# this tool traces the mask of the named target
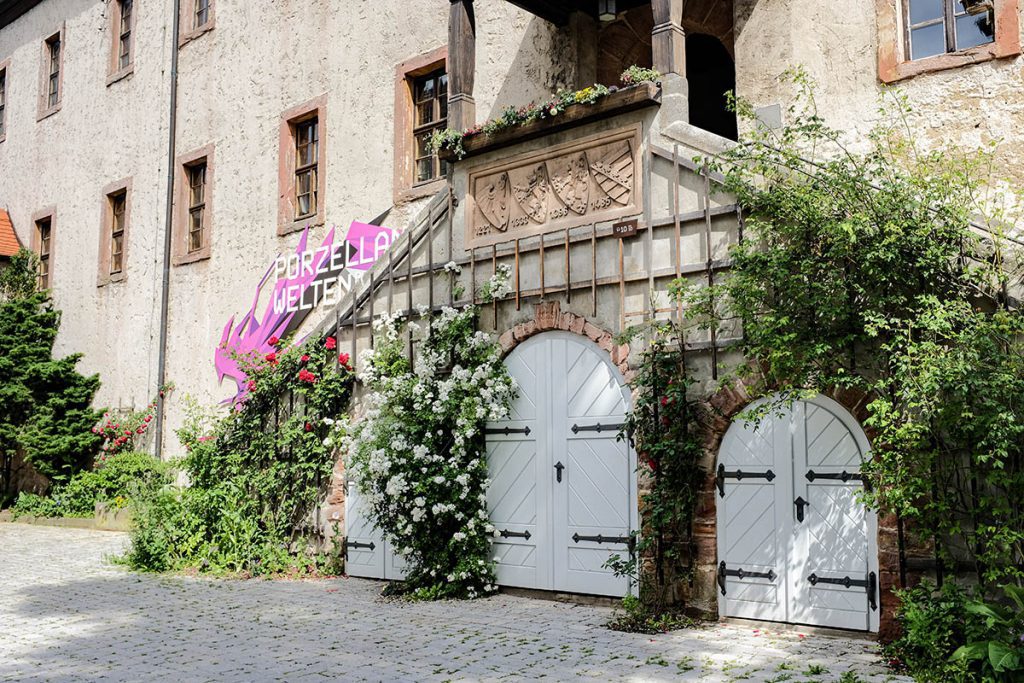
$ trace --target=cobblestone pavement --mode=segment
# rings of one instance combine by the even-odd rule
[[[752,626],[724,625],[657,636],[616,633],[602,627],[611,610],[505,595],[468,603],[384,603],[377,598],[380,583],[356,579],[308,581],[233,581],[135,574],[109,564],[106,558],[123,550],[127,540],[124,534],[0,523],[0,681],[468,681],[527,680],[670,681],[895,681],[876,660],[874,644],[861,640],[759,630]]]

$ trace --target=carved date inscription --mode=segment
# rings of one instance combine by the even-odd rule
[[[487,245],[634,214],[641,212],[639,177],[639,126],[626,128],[553,147],[542,152],[525,154],[470,172],[467,212],[467,246]]]

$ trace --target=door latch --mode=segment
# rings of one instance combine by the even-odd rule
[[[565,467],[561,462],[557,462],[554,466],[556,470],[556,479],[558,483],[562,483],[562,474]]]
[[[804,507],[808,505],[808,501],[805,501],[802,497],[798,497],[794,502],[796,506],[796,514],[798,522],[804,522]]]

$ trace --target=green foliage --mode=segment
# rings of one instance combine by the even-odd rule
[[[640,67],[636,65],[632,65],[622,72],[620,80],[623,86],[628,86],[637,85],[643,83],[660,83],[662,75],[658,70]]]
[[[501,360],[500,349],[486,333],[475,331],[476,310],[471,307],[461,310],[446,308],[429,323],[429,331],[416,347],[414,363],[405,351],[403,330],[419,324],[387,316],[377,321],[377,344],[367,358],[362,379],[370,391],[367,412],[353,430],[346,463],[362,494],[370,517],[407,562],[406,591],[418,599],[474,598],[496,590],[491,541],[494,530],[489,522],[486,502],[487,464],[483,430],[487,422],[506,418],[517,389]]]
[[[135,529],[125,563],[139,570],[162,571],[191,568],[205,571],[259,574],[320,572],[338,566],[338,552],[325,557],[321,552],[321,531],[312,524],[313,515],[331,477],[336,443],[342,432],[342,414],[350,398],[353,380],[347,354],[337,354],[336,341],[328,336],[261,357],[246,357],[239,360],[249,379],[247,396],[224,417],[213,418],[192,403],[185,426],[176,433],[189,452],[180,464],[192,484],[185,489],[165,488],[142,499],[134,507]]]
[[[614,555],[608,564],[617,574],[639,579],[640,597],[636,608],[626,608],[627,619],[613,619],[612,627],[630,626],[629,630],[637,630],[640,612],[645,610],[652,629],[661,630],[663,618],[674,624],[676,617],[669,608],[670,593],[677,583],[688,578],[694,549],[692,545],[692,523],[705,473],[700,463],[703,451],[698,435],[695,407],[687,392],[694,381],[688,376],[682,352],[682,331],[675,323],[659,322],[631,330],[620,341],[628,341],[645,333],[652,338],[640,358],[633,384],[634,403],[619,438],[631,440],[639,456],[639,474],[649,482],[648,490],[641,496],[640,511],[644,532],[635,537],[635,552],[626,557]],[[652,570],[640,574],[637,556],[654,560]]]
[[[129,412],[112,415],[108,412],[104,413],[102,422],[93,429],[94,433],[100,434],[103,439],[100,458],[102,460],[113,455],[137,450],[139,438],[147,432],[156,414],[159,399],[155,398],[142,409]],[[159,397],[163,397],[174,389],[173,384],[167,384],[159,389]]]
[[[873,507],[893,511],[912,521],[910,527],[936,543],[941,558],[973,560],[986,587],[1024,580],[1024,403],[1024,317],[1006,293],[1019,282],[997,226],[1012,222],[991,176],[997,151],[921,150],[906,134],[907,104],[896,95],[882,108],[880,125],[856,151],[845,146],[843,134],[828,127],[815,111],[812,86],[801,73],[789,74],[800,94],[781,131],[766,130],[751,119],[752,132],[741,144],[708,165],[724,175],[724,186],[748,210],[746,240],[732,249],[732,274],[716,287],[688,288],[680,283],[676,290],[698,323],[709,326],[741,323],[744,355],[755,362],[739,371],[758,376],[762,393],[780,392],[783,402],[836,389],[858,389],[871,398],[866,426],[873,431],[873,458],[862,467],[871,485],[863,497]],[[980,211],[988,232],[970,227]],[[740,100],[736,105],[741,115],[752,117],[750,106]]]
[[[700,623],[685,615],[679,607],[665,607],[656,611],[652,610],[651,606],[636,596],[628,595],[622,599],[621,606],[608,623],[608,627],[613,630],[631,633],[658,634],[676,630],[696,627]]]
[[[147,495],[150,490],[159,488],[168,482],[169,466],[146,453],[128,452],[109,457],[97,462],[95,469],[81,471],[72,476],[70,480],[55,487],[47,498],[25,493],[20,495],[13,509],[15,517],[23,515],[33,515],[41,517],[92,517],[97,502],[104,502],[114,508],[125,508],[134,497]]]
[[[1024,669],[1024,596],[1019,588],[1011,587],[1006,590],[1006,604],[986,603],[952,582],[946,582],[939,591],[932,583],[925,582],[915,588],[899,592],[901,603],[897,616],[903,628],[901,637],[885,647],[885,654],[896,666],[909,672],[918,680],[927,683],[997,683],[1019,680]]]
[[[98,376],[82,376],[75,369],[81,356],[77,354],[58,359],[53,357],[53,347],[60,323],[60,313],[53,310],[48,293],[34,291],[34,257],[22,250],[4,272],[0,284],[0,403],[5,408],[0,413],[0,457],[2,461],[3,490],[0,494],[0,502],[6,502],[13,493],[10,480],[11,464],[19,451],[38,472],[55,482],[65,481],[73,474],[89,467],[100,444],[100,437],[91,431],[100,414],[90,406],[100,384]]]

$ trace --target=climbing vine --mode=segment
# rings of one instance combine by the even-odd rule
[[[735,106],[753,130],[741,144],[707,165],[724,176],[724,186],[747,209],[746,240],[732,249],[732,274],[714,287],[676,286],[693,319],[718,328],[743,326],[742,352],[754,362],[739,369],[766,394],[780,392],[782,402],[827,391],[855,390],[869,396],[867,426],[873,433],[873,458],[863,466],[871,484],[862,496],[872,507],[898,513],[923,540],[935,544],[940,567],[970,566],[984,586],[1024,581],[1024,404],[1024,317],[1014,301],[1020,278],[1000,227],[1015,223],[1014,197],[999,192],[997,146],[970,153],[955,149],[926,150],[908,132],[909,107],[900,95],[890,95],[879,114],[882,123],[853,149],[844,134],[827,126],[814,109],[813,85],[802,73],[787,75],[801,96],[787,114],[788,125],[776,132],[757,125],[750,105],[738,100]]]
[[[643,336],[651,339],[640,357],[633,383],[634,403],[618,439],[631,441],[638,453],[642,492],[640,511],[643,529],[636,537],[632,556],[614,556],[609,565],[619,575],[625,575],[640,583],[638,600],[627,600],[627,612],[612,622],[614,628],[633,631],[660,631],[680,624],[679,616],[670,609],[674,589],[691,575],[695,550],[693,546],[693,520],[705,474],[701,464],[702,450],[696,418],[696,405],[688,393],[693,383],[684,360],[682,330],[678,325],[663,321],[627,331],[618,341],[627,342]]]
[[[347,466],[367,504],[369,516],[408,564],[404,587],[413,598],[476,598],[497,590],[491,543],[494,529],[489,522],[486,496],[488,473],[484,439],[485,423],[506,418],[517,388],[501,361],[500,349],[489,335],[476,330],[476,308],[457,309],[447,307],[424,327],[414,321],[386,316],[376,321],[376,347],[360,360],[362,379],[369,390],[365,411],[346,444]],[[404,344],[406,331],[422,335],[411,355]],[[500,282],[491,284],[496,293],[504,290]]]

